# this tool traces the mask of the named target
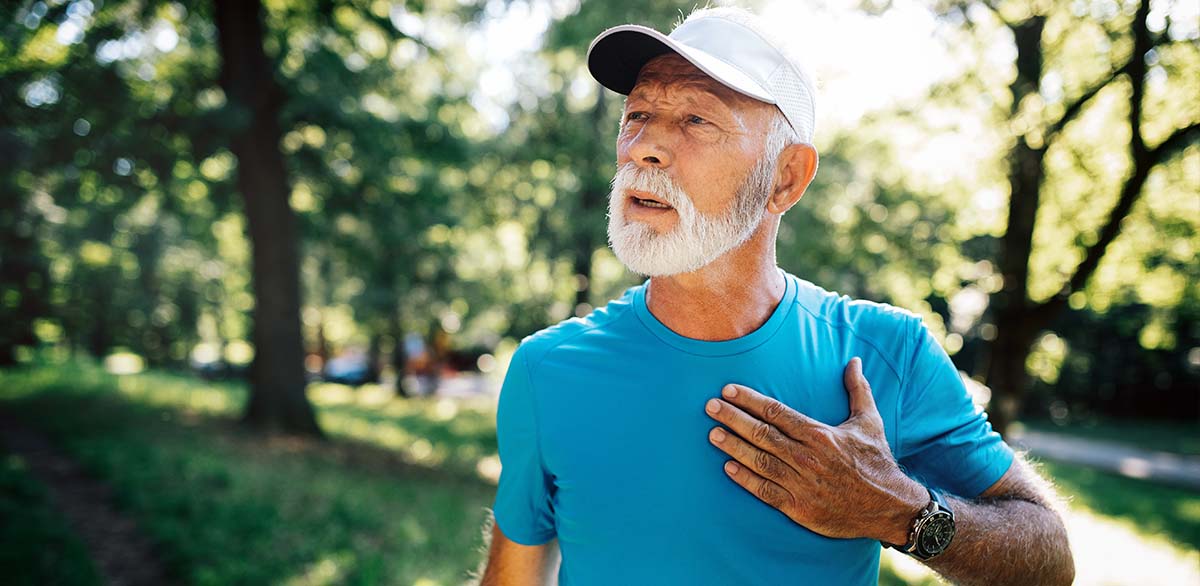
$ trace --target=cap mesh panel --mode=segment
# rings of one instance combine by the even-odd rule
[[[811,143],[813,138],[815,126],[815,106],[811,91],[791,67],[783,66],[775,70],[768,79],[766,83],[768,89],[777,101],[777,105],[804,143]]]

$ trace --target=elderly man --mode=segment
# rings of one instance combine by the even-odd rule
[[[497,421],[502,468],[484,585],[552,583],[577,585],[877,584],[881,544],[902,550],[955,582],[987,584],[1068,584],[1073,578],[1072,559],[1051,490],[1007,446],[975,409],[949,358],[916,316],[889,306],[839,297],[777,268],[774,243],[782,214],[798,202],[817,170],[812,81],[747,12],[719,8],[695,12],[668,37],[645,27],[623,26],[603,32],[589,50],[589,70],[602,85],[627,96],[617,144],[618,166],[610,199],[609,242],[620,261],[649,280],[586,317],[568,320],[526,338],[513,357],[501,393]]]

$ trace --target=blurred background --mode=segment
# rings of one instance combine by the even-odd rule
[[[483,532],[500,470],[494,428],[496,392],[521,337],[601,305],[638,282],[605,247],[605,211],[621,99],[594,83],[583,64],[588,41],[604,28],[634,21],[668,31],[693,1],[508,0],[212,0],[21,0],[0,6],[0,573],[5,584],[467,584],[483,559]],[[782,221],[777,259],[784,269],[830,290],[905,307],[925,317],[998,431],[1035,458],[1063,494],[1080,584],[1200,584],[1200,23],[1200,2],[1176,0],[782,0],[742,3],[782,28],[820,79],[817,134],[822,167],[804,199]],[[880,584],[937,584],[931,572],[885,551]]]

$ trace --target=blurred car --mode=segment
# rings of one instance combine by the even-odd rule
[[[233,364],[221,359],[205,361],[190,359],[189,364],[190,369],[204,380],[224,380],[240,378],[245,378],[248,373],[248,365],[243,365]]]
[[[370,382],[372,377],[369,362],[365,354],[358,352],[349,352],[330,359],[324,366],[322,377],[324,381],[354,386],[358,386]]]

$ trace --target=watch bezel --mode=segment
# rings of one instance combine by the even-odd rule
[[[949,508],[942,494],[927,486],[931,501],[919,512],[912,522],[908,540],[902,545],[881,542],[885,546],[895,549],[922,561],[926,561],[944,552],[953,540],[956,530],[953,511]],[[949,528],[949,534],[941,548],[932,547],[926,542],[935,534],[942,531],[931,531],[931,525]]]
[[[944,552],[949,546],[953,539],[955,532],[955,523],[953,514],[949,510],[940,508],[923,519],[916,532],[916,537],[912,553],[920,559],[927,560]],[[949,535],[941,544],[929,542],[943,532],[944,528],[949,529]]]

